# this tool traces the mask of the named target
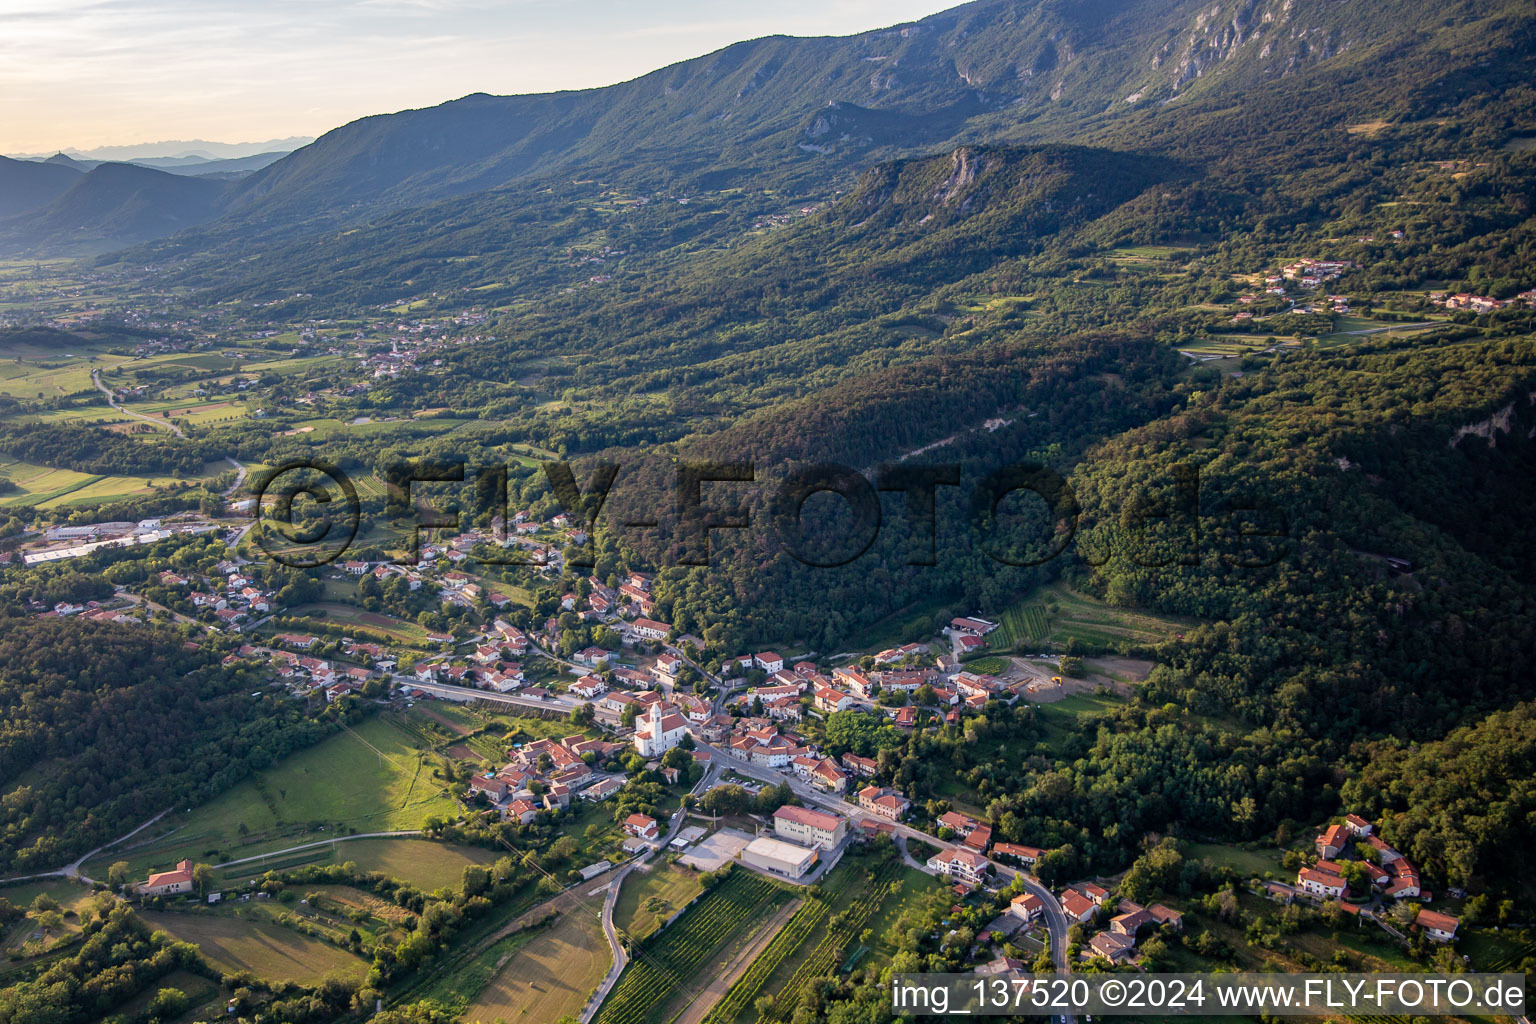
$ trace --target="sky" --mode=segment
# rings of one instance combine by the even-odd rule
[[[319,134],[364,115],[432,105],[473,92],[506,94],[592,87],[622,81],[736,41],[772,34],[842,35],[909,21],[955,5],[957,0],[414,0],[0,0],[0,153],[23,154],[179,139],[243,142]]]

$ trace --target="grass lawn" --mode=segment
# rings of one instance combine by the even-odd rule
[[[338,825],[358,833],[419,828],[428,815],[453,813],[455,806],[442,782],[432,776],[438,760],[424,741],[393,724],[386,715],[375,715],[354,729],[344,731],[290,757],[198,808],[162,819],[162,837],[123,857],[138,874],[186,858],[215,864],[337,836]],[[120,858],[108,852],[90,864],[104,875],[106,866]]]
[[[1106,694],[1076,694],[1054,702],[1034,705],[1036,718],[1042,725],[1046,734],[1044,741],[1054,749],[1060,750],[1068,739],[1078,731],[1083,716],[1109,710],[1124,703],[1122,699]]]
[[[550,928],[539,930],[500,961],[499,970],[468,1007],[461,1019],[466,1024],[491,1024],[496,1021],[542,1024],[578,1013],[613,962],[597,914],[578,911],[566,913]]]
[[[338,846],[339,861],[353,861],[363,870],[380,871],[428,890],[447,886],[456,888],[461,882],[464,868],[469,865],[492,863],[505,853],[486,848],[447,844],[425,839],[398,838],[357,840]]]
[[[28,955],[40,954],[57,945],[59,941],[77,935],[81,930],[79,915],[88,909],[93,893],[86,887],[60,879],[0,888],[0,898],[21,909],[26,909],[40,896],[46,895],[59,905],[59,911],[64,917],[61,928],[43,931],[35,916],[31,914],[7,928],[0,929],[0,953],[24,952]]]
[[[329,601],[297,606],[286,612],[289,617],[309,620],[316,626],[328,624],[341,627],[352,633],[366,633],[418,647],[427,647],[427,631],[419,625],[381,613],[371,612],[351,604]]]
[[[1265,850],[1251,850],[1223,844],[1202,843],[1188,845],[1185,856],[1194,860],[1210,860],[1213,864],[1230,866],[1238,873],[1254,877],[1264,878],[1268,872],[1277,876],[1282,873],[1281,864],[1283,852],[1277,848]]]
[[[628,877],[615,905],[614,926],[639,941],[656,931],[659,926],[696,896],[702,889],[695,872],[659,863],[649,873],[635,872]]]
[[[211,912],[190,913],[146,912],[140,915],[154,928],[163,930],[177,939],[194,944],[209,961],[229,973],[247,970],[269,982],[289,981],[302,984],[313,984],[333,972],[360,981],[368,969],[364,960],[325,942],[267,922],[242,919],[231,915]]]

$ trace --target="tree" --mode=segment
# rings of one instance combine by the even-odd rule
[[[192,874],[194,885],[200,894],[205,895],[210,891],[214,881],[214,872],[213,867],[205,863],[196,863],[192,870]]]
[[[120,860],[110,865],[107,872],[106,882],[109,887],[116,889],[128,884],[130,866],[127,861]]]

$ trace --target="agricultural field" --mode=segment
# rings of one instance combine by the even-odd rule
[[[364,871],[379,871],[427,890],[458,886],[462,880],[464,867],[474,864],[482,865],[492,863],[505,853],[481,847],[447,844],[425,839],[395,838],[391,839],[360,839],[343,844],[337,848],[338,862],[353,861]]]
[[[699,982],[698,971],[743,937],[743,933],[757,930],[775,908],[792,897],[788,889],[748,871],[737,869],[710,891],[673,924],[641,946],[642,953],[633,959],[595,1018],[598,1024],[638,1024],[669,1019],[668,1010],[681,1010]]]
[[[495,962],[496,973],[472,1000],[461,1019],[466,1024],[490,1024],[500,1021],[540,1024],[578,1013],[611,966],[612,957],[597,914],[578,910],[563,914],[553,926],[539,930]]]
[[[28,909],[41,898],[46,902],[38,909],[31,911],[25,918],[6,928],[0,928],[0,954],[37,955],[44,953],[81,932],[80,915],[88,909],[93,894],[88,888],[60,879],[0,888],[0,898],[19,908]],[[47,909],[47,901],[57,905],[55,909]]]
[[[140,915],[154,928],[163,930],[176,939],[194,944],[211,963],[228,973],[247,970],[266,981],[314,984],[332,972],[358,981],[366,974],[367,964],[361,958],[320,940],[268,922],[243,919],[228,913],[206,911],[196,913],[144,912]]]
[[[455,806],[442,782],[433,776],[437,761],[427,742],[381,714],[297,753],[196,809],[167,817],[160,822],[161,837],[129,852],[125,858],[135,874],[172,863],[184,857],[215,864],[336,837],[340,828],[354,833],[418,829],[427,816],[452,813]],[[106,866],[118,858],[107,852],[90,865],[104,877]]]
[[[636,941],[643,941],[656,931],[664,921],[690,902],[703,889],[695,872],[664,864],[656,864],[647,872],[635,872],[628,878],[615,905],[614,926]]]
[[[862,947],[858,938],[864,930],[893,920],[907,901],[935,888],[926,874],[904,867],[894,856],[848,855],[823,884],[825,900],[808,900],[708,1016],[704,1024],[746,1024],[791,1019],[801,992],[807,990],[816,978],[834,975],[892,953],[890,949]],[[757,998],[771,994],[774,1004],[767,1014],[760,1015],[755,1008]]]
[[[1172,638],[1194,624],[1193,620],[1110,606],[1073,588],[1063,580],[1034,590],[999,615],[1001,627],[993,636],[1004,636],[1009,647],[1021,643],[1026,647],[1047,642],[1059,645],[1073,638],[1087,644],[1112,648],[1152,645]]]

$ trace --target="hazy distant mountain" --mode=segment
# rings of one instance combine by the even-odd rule
[[[0,156],[0,218],[7,218],[45,205],[62,194],[83,177],[82,171],[61,164],[13,160]]]
[[[95,162],[135,162],[149,159],[199,157],[205,160],[236,159],[274,152],[290,152],[313,141],[312,137],[291,137],[257,142],[229,143],[201,140],[156,142],[121,146],[105,146],[88,150],[70,149],[64,151],[74,157]]]
[[[244,157],[225,159],[209,159],[197,157],[135,159],[127,162],[166,171],[173,174],[192,176],[215,176],[232,177],[247,174],[264,168],[286,156],[288,151],[274,151]]]
[[[11,251],[98,252],[164,236],[206,221],[216,213],[218,200],[225,186],[221,183],[123,163],[103,163],[84,175],[55,165],[5,161],[73,176],[73,182],[48,204],[0,222],[0,244]]]

